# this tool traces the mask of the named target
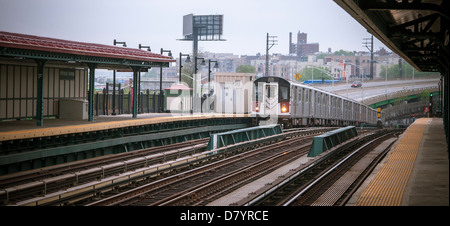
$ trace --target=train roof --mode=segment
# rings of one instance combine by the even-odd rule
[[[341,95],[330,92],[316,87],[314,87],[307,85],[301,84],[291,81],[289,81],[291,84],[297,86],[304,87],[317,91],[319,91],[326,94],[333,96],[338,97],[345,100],[363,105],[364,105],[355,100],[345,97]]]
[[[300,87],[311,89],[317,91],[333,96],[338,97],[345,100],[363,105],[355,100],[327,91],[319,88],[310,86],[308,85],[302,84],[289,80],[283,79],[285,78],[270,76],[264,76],[266,77],[261,77],[255,80],[254,82],[277,82],[281,81],[291,84],[289,85],[294,85]]]

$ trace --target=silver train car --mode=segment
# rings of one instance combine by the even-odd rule
[[[374,109],[350,99],[323,90],[289,81],[279,77],[263,77],[256,79],[253,83],[252,108],[252,116],[257,118],[261,121],[268,120],[272,120],[272,123],[276,123],[281,124],[284,128],[288,128],[300,126],[341,126],[367,124],[376,125],[377,121],[377,111]]]

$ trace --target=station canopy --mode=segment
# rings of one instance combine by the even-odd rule
[[[176,62],[170,57],[150,52],[145,50],[129,48],[117,46],[80,42],[44,37],[15,33],[0,31],[0,57],[8,57],[13,59],[30,60],[30,63],[34,63],[34,60],[40,59],[49,61],[53,64],[63,64],[66,66],[81,67],[85,67],[89,64],[95,64],[97,69],[128,69],[131,67],[139,67],[148,68],[153,66],[162,67],[168,67],[170,62]]]
[[[450,56],[449,49],[450,1],[446,0],[365,0],[361,1],[353,0],[333,0],[371,33],[388,47],[420,71],[430,71],[439,72],[444,75],[448,73],[449,69]]]

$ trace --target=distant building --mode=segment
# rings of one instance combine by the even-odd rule
[[[292,32],[289,33],[289,54],[296,54],[298,59],[299,58],[306,57],[313,54],[317,52],[319,52],[319,43],[308,43],[307,40],[307,33],[301,33],[300,30],[297,34],[297,42],[295,45],[292,41]]]
[[[370,76],[370,64],[371,62],[370,53],[366,52],[355,52],[355,55],[351,56],[341,56],[329,55],[324,57],[324,64],[328,65],[330,69],[331,74],[337,79],[344,80],[348,79],[352,80],[361,79],[362,77],[367,78]],[[385,74],[380,74],[383,67],[394,65],[398,63],[399,56],[385,51],[383,48],[379,51],[375,52],[374,57],[373,79],[380,79],[385,77]],[[381,55],[378,55],[380,51]]]
[[[218,61],[218,65],[219,69],[216,71],[225,72],[235,72],[237,67],[240,65],[236,65],[236,63],[235,59],[239,59],[239,56],[232,53],[220,53],[204,52],[202,53],[201,54],[203,58],[210,60],[214,60]],[[213,65],[210,66],[213,67]]]

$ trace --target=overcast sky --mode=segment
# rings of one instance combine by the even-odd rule
[[[127,42],[128,47],[137,48],[139,44],[151,46],[153,52],[159,52],[160,48],[169,49],[177,56],[179,52],[188,53],[192,52],[192,42],[176,40],[183,38],[182,31],[183,16],[192,13],[196,15],[219,14],[224,15],[224,23],[223,38],[228,41],[212,42],[199,42],[199,50],[220,53],[233,53],[239,55],[254,55],[258,53],[265,54],[266,34],[278,36],[278,45],[273,47],[270,52],[275,53],[288,54],[289,32],[293,32],[293,39],[295,43],[297,31],[308,33],[308,43],[319,43],[320,51],[327,51],[329,47],[334,51],[341,49],[349,51],[368,51],[362,44],[363,39],[371,36],[366,30],[332,0],[203,0],[79,0],[75,1],[57,0],[0,0],[0,30],[69,40],[112,45],[114,39]],[[375,51],[385,46],[375,39],[374,46]]]

